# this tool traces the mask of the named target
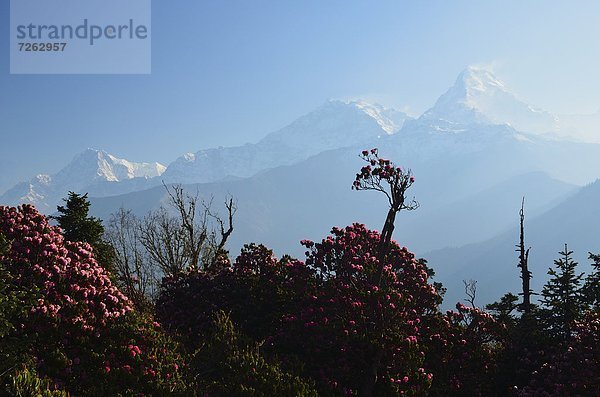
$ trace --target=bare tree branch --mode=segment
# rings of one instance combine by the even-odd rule
[[[477,287],[477,281],[472,279],[467,281],[465,280],[461,281],[463,282],[466,296],[466,301],[474,308],[476,307],[475,303]]]
[[[157,275],[157,270],[152,264],[148,257],[147,252],[141,243],[140,226],[141,222],[134,214],[121,208],[111,216],[106,232],[106,239],[114,246],[115,258],[115,268],[117,281],[126,294],[137,308],[146,308],[149,302],[148,298],[154,297],[157,291],[158,280]]]

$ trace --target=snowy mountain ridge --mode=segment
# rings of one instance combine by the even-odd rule
[[[101,182],[119,182],[136,178],[148,179],[162,175],[166,169],[164,165],[157,163],[136,163],[116,157],[102,150],[88,149],[78,155],[64,168],[54,175],[40,174],[28,181],[20,183],[0,196],[0,202],[11,204],[29,203],[38,206],[41,211],[53,210],[55,205],[70,191],[80,191],[93,184]]]
[[[324,151],[376,141],[381,137],[396,134],[410,118],[404,113],[378,105],[360,101],[345,101],[331,100],[313,111],[297,119],[287,126],[268,135],[256,143],[233,147],[204,149],[194,153],[188,153],[171,163],[162,177],[167,182],[191,183],[216,181],[229,177],[249,177],[263,170],[278,166],[294,164]]]

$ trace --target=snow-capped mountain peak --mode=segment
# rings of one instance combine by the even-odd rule
[[[419,119],[430,124],[438,122],[464,125],[473,124],[507,124],[518,130],[541,134],[559,130],[559,121],[557,117],[541,109],[535,108],[523,102],[507,89],[507,85],[499,79],[490,71],[483,68],[470,66],[460,73],[453,86],[440,97],[432,108],[427,111]]]
[[[474,91],[482,92],[499,89],[497,90],[507,91],[506,85],[489,71],[485,69],[473,66],[469,66],[462,72],[460,74],[457,79],[457,85],[462,85],[467,91],[467,95],[469,95]]]
[[[170,164],[163,177],[166,181],[188,183],[217,181],[229,177],[248,177],[266,169],[278,166],[293,164],[324,151],[376,141],[379,137],[395,134],[410,117],[399,111],[363,101],[350,101],[330,100],[311,112],[300,117],[288,125],[268,135],[257,143],[233,147],[204,149],[193,154],[186,154]]]
[[[260,141],[257,145],[269,145],[275,143],[316,153],[315,149],[322,151],[350,145],[370,139],[376,138],[382,135],[389,135],[398,131],[409,117],[404,113],[375,104],[371,104],[361,100],[353,101],[330,100],[315,110],[297,119],[289,125],[276,132],[270,134]]]
[[[147,178],[159,176],[166,170],[166,167],[159,163],[139,163],[131,162],[127,160],[118,158],[104,151],[100,150],[88,149],[93,154],[95,151],[98,161],[98,171],[100,177],[108,181],[117,181],[139,177]]]
[[[160,163],[136,163],[116,157],[102,150],[88,149],[76,156],[69,164],[54,175],[40,174],[28,181],[17,185],[3,194],[0,198],[0,203],[15,205],[25,203],[35,204],[42,211],[50,210],[70,191],[82,192],[94,184],[106,182],[118,182],[136,178],[150,178],[160,176],[167,168]]]
[[[390,135],[395,133],[400,130],[404,123],[409,117],[404,113],[391,108],[387,108],[378,104],[372,104],[362,100],[353,101],[347,102],[347,104],[354,106],[362,111],[376,121],[386,133]]]

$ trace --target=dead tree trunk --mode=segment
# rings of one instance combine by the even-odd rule
[[[520,240],[516,251],[519,252],[519,262],[518,266],[521,270],[520,278],[522,279],[522,291],[519,295],[523,295],[523,300],[521,306],[521,311],[526,315],[530,313],[531,309],[531,297],[532,291],[530,288],[530,282],[532,275],[528,268],[528,261],[530,248],[525,249],[524,234],[524,197],[520,211]]]

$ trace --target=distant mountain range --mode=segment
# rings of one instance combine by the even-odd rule
[[[544,136],[551,141],[567,127],[578,134],[600,124],[600,115],[558,117],[522,102],[507,89],[506,85],[485,69],[469,67],[460,74],[452,87],[438,99],[434,106],[416,120],[402,112],[361,101],[329,101],[312,112],[299,118],[280,130],[272,133],[256,143],[233,147],[210,148],[183,155],[165,167],[157,163],[136,163],[118,158],[101,150],[86,150],[54,176],[42,174],[17,185],[0,196],[0,202],[16,205],[23,202],[35,204],[44,211],[52,210],[68,190],[85,191],[100,197],[136,191],[166,183],[199,183],[249,177],[267,169],[284,165],[292,165],[325,151],[348,147],[374,146],[387,137],[396,135],[401,154],[419,152],[419,160],[453,152],[459,155],[495,143],[491,135],[504,131],[507,138],[532,142],[531,135]],[[460,136],[447,138],[430,137],[445,133],[460,133]],[[576,183],[585,183],[591,179],[583,174]]]
[[[600,249],[593,241],[600,243],[593,216],[585,217],[586,211],[598,214],[600,196],[595,185],[580,188],[600,178],[600,145],[580,140],[600,124],[600,116],[556,116],[526,104],[509,91],[504,83],[487,70],[469,67],[460,74],[452,87],[437,100],[433,107],[414,119],[399,111],[360,101],[331,101],[257,142],[235,147],[206,149],[184,155],[165,167],[157,163],[133,163],[119,159],[102,151],[88,150],[54,176],[41,175],[8,191],[0,197],[0,203],[15,204],[29,202],[50,213],[69,190],[88,192],[93,198],[93,213],[105,220],[121,206],[142,215],[166,201],[163,183],[181,183],[218,203],[227,194],[234,195],[239,205],[235,228],[229,247],[235,253],[244,242],[261,242],[275,249],[277,253],[303,254],[298,241],[304,238],[317,239],[324,237],[332,226],[359,221],[379,230],[386,211],[385,200],[372,192],[351,192],[350,187],[354,174],[362,164],[357,155],[364,148],[378,147],[383,155],[412,168],[417,178],[413,193],[422,205],[418,211],[400,214],[395,239],[415,252],[427,256],[443,281],[452,287],[452,299],[460,298],[460,279],[477,278],[486,291],[481,300],[495,299],[501,290],[514,286],[518,279],[514,267],[514,230],[522,197],[526,196],[526,211],[531,222],[532,260],[542,251],[551,257],[562,247],[559,239],[572,240],[579,251]],[[567,211],[571,205],[577,205],[572,222]],[[566,139],[566,128],[575,135]],[[546,267],[549,257],[540,257]],[[546,273],[537,267],[536,274]]]
[[[102,182],[109,182],[116,183],[128,180],[137,179],[146,180],[150,178],[158,177],[164,173],[166,167],[158,163],[136,163],[118,158],[101,150],[88,149],[78,155],[64,168],[54,175],[40,174],[28,181],[20,183],[7,191],[0,198],[0,203],[12,204],[29,203],[36,205],[43,212],[50,212],[54,211],[61,198],[66,196],[68,191],[87,192],[90,187]]]
[[[106,196],[140,190],[159,185],[164,181],[170,183],[187,183],[210,182],[231,178],[249,177],[261,171],[278,166],[293,164],[324,151],[364,143],[374,144],[381,136],[396,133],[409,118],[405,113],[360,101],[347,102],[329,101],[316,110],[300,118],[280,130],[270,134],[256,144],[247,144],[235,147],[207,149],[183,155],[166,167],[158,163],[135,163],[120,159],[101,150],[89,149],[80,154],[56,175],[39,175],[26,182],[20,183],[0,196],[0,202],[13,205],[24,203],[35,204],[41,211],[52,211],[69,190],[87,192],[91,195]]]

